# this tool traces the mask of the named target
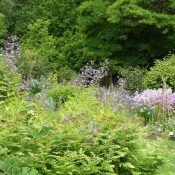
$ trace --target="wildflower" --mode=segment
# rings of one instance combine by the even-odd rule
[[[24,85],[20,85],[22,86],[19,86],[19,90],[21,91],[25,90],[25,89]]]
[[[175,104],[175,95],[172,91],[171,89],[157,89],[152,90],[148,89],[139,94],[135,94],[134,98],[134,102],[136,107],[142,106],[146,106],[145,109],[147,108],[152,109],[157,109],[155,108],[160,107],[164,110],[166,110],[168,109],[173,111],[174,109],[173,105]]]

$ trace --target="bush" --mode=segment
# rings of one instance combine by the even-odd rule
[[[56,63],[54,62],[56,55],[55,42],[56,42],[54,37],[49,34],[48,29],[50,24],[50,20],[45,20],[37,19],[35,22],[28,25],[28,32],[23,36],[22,41],[22,45],[21,43],[23,50],[22,57],[19,62],[19,65],[23,74],[28,76],[28,78],[38,78],[42,75],[46,75],[51,72],[51,70],[55,69],[55,65]],[[27,68],[26,64],[27,65],[29,66]]]
[[[72,80],[76,75],[76,73],[71,69],[67,66],[60,68],[58,72],[57,71],[58,81],[61,83],[66,82]]]
[[[26,117],[23,113],[16,116],[16,122],[5,121],[0,129],[0,171],[4,174],[11,175],[9,174],[16,175],[20,171],[26,171],[30,174],[44,174],[48,175],[55,174],[65,175],[69,174],[76,175],[110,174],[127,175],[138,174],[147,175],[151,174],[154,175],[157,168],[160,163],[160,159],[155,154],[155,148],[145,143],[143,139],[140,137],[142,134],[139,128],[135,123],[125,119],[124,116],[115,115],[108,106],[102,105],[95,95],[94,89],[85,89],[82,93],[75,93],[75,97],[71,97],[54,117],[48,113],[39,111],[28,124],[22,121]],[[13,160],[15,166],[9,166]],[[7,119],[10,118],[8,114]]]
[[[72,85],[68,84],[67,85],[61,84],[59,84],[50,89],[48,93],[48,97],[53,99],[55,106],[56,107],[58,107],[66,102],[69,98],[69,97],[73,97],[75,92],[76,92],[76,90],[77,88]]]
[[[158,88],[163,87],[163,83],[162,78],[165,78],[166,80],[167,87],[169,87],[175,90],[175,55],[170,55],[165,58],[165,59],[161,61],[159,60],[155,62],[155,66],[152,67],[150,71],[148,71],[145,78],[144,79],[144,85],[149,88]]]
[[[134,67],[131,67],[125,70],[122,70],[120,74],[122,74],[120,75],[124,78],[125,82],[125,86],[124,89],[129,91],[133,93],[137,91],[142,91],[144,88],[143,81],[146,71],[145,69],[142,69],[138,67],[132,68]]]

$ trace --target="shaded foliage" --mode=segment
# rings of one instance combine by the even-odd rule
[[[49,44],[52,51],[56,45],[55,55],[51,59],[52,66],[50,63],[49,65],[49,69],[59,70],[62,67],[67,66],[76,71],[77,71],[90,60],[95,59],[98,63],[108,58],[110,62],[110,69],[114,72],[112,73],[118,72],[120,67],[127,67],[130,65],[139,65],[144,66],[147,64],[151,66],[155,58],[163,58],[169,51],[174,52],[175,41],[174,37],[175,23],[175,19],[174,15],[175,7],[174,2],[169,0],[165,1],[152,0],[147,2],[143,0],[119,0],[115,1],[99,0],[71,0],[65,1],[61,0],[37,1],[36,0],[30,1],[2,0],[0,7],[1,13],[5,14],[5,20],[8,31],[8,33],[15,33],[20,36],[30,36],[32,48],[39,49],[36,47],[36,39],[32,38],[31,28],[28,32],[28,26],[35,25],[40,21],[49,21],[49,23],[43,23],[48,30],[49,37],[53,37],[56,43],[53,47],[50,40],[43,45],[44,50],[48,50],[48,46]],[[47,60],[50,59],[50,55],[46,54]],[[47,66],[47,61],[43,60],[43,61]],[[41,40],[37,42],[40,44]]]
[[[4,36],[6,32],[6,28],[4,20],[4,15],[2,14],[0,14],[0,46],[2,44],[4,40]]]

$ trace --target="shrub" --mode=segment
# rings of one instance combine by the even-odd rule
[[[0,167],[0,171],[4,174],[14,174],[19,171],[23,171],[27,169],[29,174],[59,174],[63,175],[70,174],[74,175],[111,174],[125,175],[140,174],[145,175],[154,174],[157,168],[160,163],[160,159],[156,156],[154,147],[146,144],[141,136],[142,134],[138,126],[134,123],[120,115],[115,115],[108,106],[102,105],[95,95],[97,93],[92,89],[86,89],[81,92],[75,94],[75,97],[71,97],[60,110],[55,117],[45,112],[39,111],[30,123],[23,122],[26,117],[23,113],[16,116],[16,121],[10,122],[7,116],[7,121],[5,121],[0,129],[0,144],[1,148],[0,154],[1,158]],[[13,160],[16,165],[7,167]],[[3,165],[7,165],[5,169]],[[13,172],[15,168],[17,171]]]
[[[67,66],[60,68],[57,73],[59,83],[60,82],[61,83],[69,81],[73,79],[76,75],[76,73],[71,69]]]
[[[132,68],[134,67],[129,67],[128,69],[124,70],[123,69],[120,73],[123,78],[124,78],[125,82],[124,89],[129,91],[133,93],[137,91],[142,91],[144,88],[143,81],[146,71],[145,69],[142,69],[138,67]]]
[[[46,75],[51,72],[51,70],[55,68],[55,62],[54,62],[56,55],[55,42],[56,42],[54,37],[50,35],[49,34],[48,29],[50,24],[50,20],[45,20],[37,19],[35,22],[28,25],[28,32],[23,36],[22,41],[23,55],[19,63],[22,72],[25,75],[30,76],[27,78],[38,78],[42,75]],[[28,67],[26,65],[27,63]]]
[[[23,77],[28,80],[28,81],[32,79],[34,74],[35,76],[33,77],[39,77],[41,74],[41,73],[37,75],[37,70],[35,70],[36,64],[40,64],[36,61],[40,59],[40,58],[39,54],[35,51],[27,49],[23,50],[23,51],[20,58],[18,59],[17,63],[19,70]]]
[[[55,107],[58,107],[64,103],[70,98],[68,97],[73,97],[75,92],[77,88],[72,85],[68,84],[67,85],[63,84],[59,84],[55,86],[49,90],[48,95],[49,98],[52,98],[55,104]]]
[[[169,87],[175,90],[175,55],[170,55],[165,58],[165,59],[161,61],[159,60],[155,62],[155,66],[152,67],[147,73],[145,78],[144,79],[144,85],[149,88],[153,89],[154,88],[158,88],[163,87],[163,83],[162,78],[165,78],[166,80],[167,87]]]

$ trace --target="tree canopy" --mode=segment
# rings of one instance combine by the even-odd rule
[[[156,58],[157,59],[162,58],[170,52],[174,53],[175,49],[175,4],[173,0],[152,0],[148,1],[142,0],[66,0],[68,1],[60,0],[43,0],[39,1],[35,0],[2,0],[0,3],[0,11],[5,17],[5,25],[7,29],[7,34],[15,34],[21,37],[23,44],[34,50],[39,50],[38,53],[42,58],[43,64],[47,65],[49,59],[51,64],[45,69],[54,70],[59,70],[61,67],[68,66],[73,70],[77,71],[90,60],[96,60],[97,63],[105,59],[109,59],[112,72],[116,72],[122,67],[127,67],[131,65],[150,66]],[[3,33],[5,29],[1,29],[0,34],[2,37],[1,30]],[[0,20],[4,20],[1,14]],[[41,25],[40,29],[36,28]],[[26,40],[26,36],[29,38]]]

